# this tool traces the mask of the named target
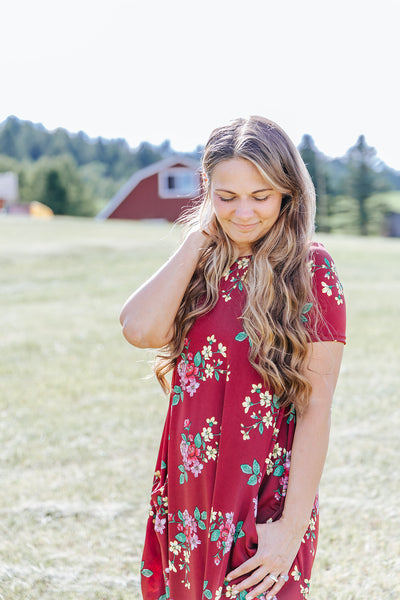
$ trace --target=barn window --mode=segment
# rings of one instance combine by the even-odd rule
[[[174,167],[159,173],[159,192],[161,197],[166,198],[170,198],[182,196],[194,196],[198,191],[199,182],[197,173],[189,168],[183,167]]]

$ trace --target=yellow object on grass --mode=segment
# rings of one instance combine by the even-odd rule
[[[29,211],[30,215],[34,217],[45,218],[49,218],[54,216],[54,214],[51,208],[46,205],[42,203],[37,201],[34,201],[30,203],[29,207]]]

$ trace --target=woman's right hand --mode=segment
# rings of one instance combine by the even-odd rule
[[[123,329],[123,334],[132,345],[143,348],[159,348],[170,342],[174,329],[175,317],[185,292],[197,265],[202,252],[209,244],[211,239],[210,235],[197,229],[189,232],[184,241],[172,257],[152,276],[137,290],[128,298],[121,311],[120,319]]]

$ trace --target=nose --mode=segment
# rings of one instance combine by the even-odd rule
[[[251,204],[247,198],[241,198],[237,201],[235,213],[237,218],[244,222],[249,221],[253,218],[253,208]]]

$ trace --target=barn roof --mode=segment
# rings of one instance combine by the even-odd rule
[[[182,165],[196,171],[199,167],[199,162],[193,159],[187,157],[183,157],[179,155],[174,155],[156,162],[134,173],[131,177],[118,191],[103,209],[97,214],[96,219],[107,219],[140,182],[164,170],[172,167],[176,165]]]

